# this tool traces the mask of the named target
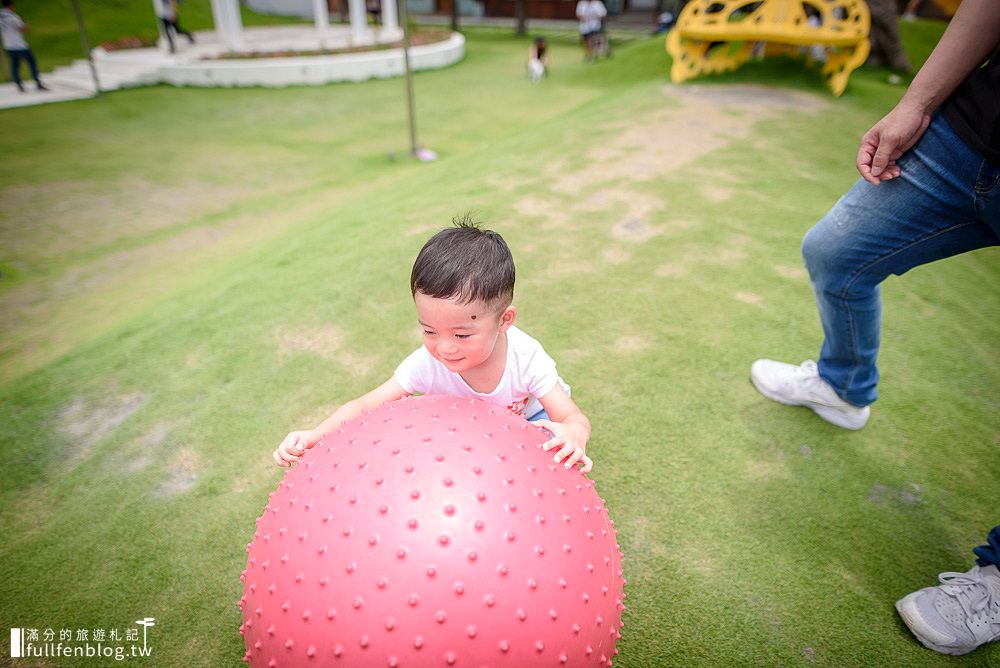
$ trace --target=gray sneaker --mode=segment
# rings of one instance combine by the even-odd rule
[[[766,397],[782,404],[793,406],[804,406],[812,410],[823,419],[839,427],[854,430],[861,429],[866,423],[870,414],[870,407],[859,407],[849,403],[839,397],[830,385],[819,376],[816,363],[811,360],[806,361],[798,366],[761,358],[753,363],[751,371],[751,379],[755,387]]]
[[[1000,639],[1000,572],[995,565],[983,567],[977,566],[966,573],[943,573],[939,575],[941,585],[922,589],[906,596],[896,603],[896,609],[904,622],[923,645],[940,653],[955,655],[965,654],[984,644]]]

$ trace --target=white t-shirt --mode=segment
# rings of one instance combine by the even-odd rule
[[[473,390],[460,375],[447,369],[444,364],[434,359],[424,345],[412,353],[397,367],[393,377],[406,392],[428,394],[452,394],[458,396],[474,396],[504,407],[517,414],[529,417],[543,409],[537,398],[547,395],[558,383],[569,393],[571,388],[558,377],[555,362],[544,350],[539,342],[512,325],[507,331],[507,357],[504,372],[497,386],[491,393],[481,393]]]
[[[154,8],[157,17],[163,19],[168,19],[173,20],[175,17],[175,9],[173,0],[153,0]]]
[[[25,24],[18,15],[8,8],[4,8],[0,10],[0,41],[2,41],[3,48],[7,50],[22,50],[30,48],[21,31]]]
[[[579,0],[576,7],[576,14],[580,21],[579,29],[581,34],[585,34],[601,30],[602,19],[607,15],[607,11],[601,0]]]

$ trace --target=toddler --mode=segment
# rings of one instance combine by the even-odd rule
[[[274,461],[284,468],[296,462],[328,432],[368,410],[413,394],[448,394],[478,397],[523,416],[549,431],[553,437],[541,446],[547,451],[555,450],[554,459],[568,468],[579,465],[583,472],[589,472],[593,465],[585,450],[592,430],[589,421],[570,397],[569,388],[556,373],[556,364],[537,341],[514,326],[517,309],[512,305],[515,271],[512,255],[503,238],[494,231],[484,230],[466,217],[433,236],[419,252],[411,272],[411,289],[425,344],[407,357],[385,383],[358,398],[348,401],[312,430],[289,432],[274,453]]]

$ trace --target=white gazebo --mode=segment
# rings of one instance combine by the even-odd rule
[[[381,25],[376,31],[368,25],[365,0],[348,0],[350,28],[350,42],[352,46],[363,46],[396,41],[402,38],[402,31],[398,23],[396,0],[384,0],[381,4]],[[238,0],[211,0],[212,11],[217,35],[222,42],[233,51],[244,51],[243,27]],[[312,0],[312,12],[321,47],[330,29],[329,12],[326,0]]]
[[[199,86],[206,87],[320,85],[336,82],[403,76],[408,68],[413,71],[448,67],[464,58],[465,41],[461,33],[453,32],[447,38],[410,47],[408,61],[404,63],[403,47],[396,45],[404,35],[399,23],[397,0],[381,0],[381,26],[368,26],[366,0],[349,0],[349,24],[330,24],[328,0],[211,0],[215,30],[200,32],[197,40],[176,44],[176,49],[166,53],[166,43],[155,49],[118,50],[109,52],[96,48],[95,61],[101,71],[102,88],[108,90],[121,87],[162,83],[178,86]],[[241,1],[258,11],[314,19],[314,27],[302,23],[244,28],[240,11]],[[383,49],[355,49],[379,44],[393,46]]]

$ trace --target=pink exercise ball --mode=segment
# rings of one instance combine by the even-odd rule
[[[624,608],[621,555],[612,521],[592,482],[576,469],[568,470],[539,448],[548,438],[546,432],[509,412],[473,398],[422,396],[389,403],[327,435],[290,470],[270,497],[250,545],[241,601],[246,662],[255,667],[449,667],[611,666]]]

